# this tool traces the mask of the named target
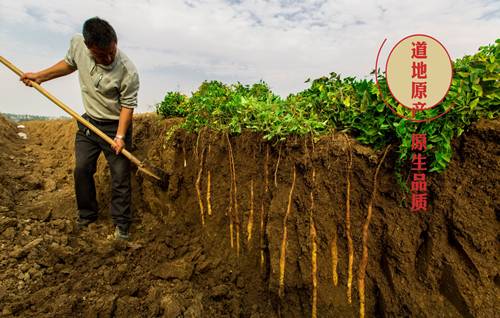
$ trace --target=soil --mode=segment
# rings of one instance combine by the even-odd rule
[[[98,221],[80,232],[75,225],[76,211],[73,187],[74,144],[75,122],[62,120],[25,123],[28,140],[17,138],[17,127],[0,116],[0,317],[312,317],[314,307],[318,317],[358,317],[360,308],[358,277],[363,246],[363,228],[372,197],[374,174],[383,152],[360,145],[351,137],[338,133],[322,137],[313,143],[309,138],[290,138],[283,144],[266,143],[259,134],[247,133],[232,138],[206,129],[195,135],[176,128],[180,119],[159,120],[153,113],[135,117],[133,153],[171,174],[168,189],[164,190],[139,173],[133,175],[133,199],[134,221],[129,242],[115,241],[110,237],[114,229],[109,213],[110,179],[106,161],[100,157],[96,179],[100,212]],[[366,317],[494,317],[500,310],[497,300],[500,286],[499,262],[500,178],[500,120],[477,122],[453,143],[454,154],[449,168],[442,174],[429,173],[429,211],[415,214],[403,205],[405,197],[394,177],[395,147],[389,150],[378,175],[367,239],[368,257],[365,284]],[[349,235],[353,241],[352,302],[347,299]],[[338,249],[338,284],[333,283],[332,246]],[[347,196],[350,196],[350,235],[346,226]],[[347,193],[349,151],[352,155],[352,172]],[[294,171],[296,179],[291,193]]]

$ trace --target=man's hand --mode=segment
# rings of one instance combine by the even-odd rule
[[[116,145],[111,147],[115,150],[117,155],[121,152],[125,145],[124,136],[126,135],[128,128],[130,125],[132,121],[133,115],[133,108],[122,107],[120,113],[118,128],[116,134],[116,136],[114,140],[115,144]]]
[[[123,138],[115,137],[114,140],[114,144],[112,145],[112,149],[115,150],[117,156],[122,151],[125,146],[125,142],[124,142]]]
[[[41,84],[43,81],[39,74],[40,73],[33,73],[29,72],[31,73],[24,73],[20,78],[21,81],[27,86],[33,87],[32,86],[32,82],[37,82],[35,83]]]
[[[68,64],[63,60],[62,60],[54,65],[44,70],[37,72],[33,73],[31,72],[25,73],[19,78],[23,83],[28,86],[32,86],[33,81],[39,84],[43,82],[62,76],[67,75],[77,70]]]

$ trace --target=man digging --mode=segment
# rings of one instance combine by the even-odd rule
[[[131,169],[130,161],[120,153],[124,147],[130,149],[132,138],[132,127],[133,111],[137,104],[137,95],[139,87],[139,78],[135,66],[124,53],[117,48],[117,37],[113,27],[106,21],[94,16],[83,24],[83,35],[78,34],[72,37],[69,49],[65,58],[47,69],[34,73],[26,73],[20,78],[26,85],[31,86],[31,81],[40,83],[78,71],[85,114],[82,116],[107,135],[114,139],[114,145],[110,145],[79,122],[75,142],[75,150],[76,164],[74,173],[75,189],[78,212],[78,228],[84,228],[97,219],[98,208],[94,178],[99,154],[103,151],[110,168],[112,181],[111,215],[115,226],[115,239],[128,240],[131,220],[131,185],[130,181]]]

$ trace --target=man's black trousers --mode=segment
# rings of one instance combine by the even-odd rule
[[[80,123],[78,123],[78,130],[76,135],[75,144],[76,165],[74,173],[75,189],[77,205],[80,219],[89,220],[93,221],[97,219],[98,208],[94,178],[97,165],[97,160],[101,152],[103,152],[110,168],[112,184],[111,215],[114,223],[124,229],[128,229],[131,222],[131,180],[130,161],[124,156],[120,154],[116,156],[115,152],[108,143]],[[82,116],[111,138],[115,137],[118,126],[118,121],[95,121],[85,114]],[[132,124],[131,124],[125,137],[126,148],[130,150],[132,138]]]

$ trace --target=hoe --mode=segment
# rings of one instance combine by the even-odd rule
[[[168,188],[169,175],[160,168],[152,166],[145,161],[141,161],[133,155],[128,150],[124,149],[120,152],[123,155],[138,167],[138,170],[145,174],[148,178],[163,189]],[[100,130],[51,94],[39,84],[35,82],[32,82],[32,86],[42,94],[58,106],[75,119],[111,145],[113,145],[114,141]],[[23,72],[3,57],[0,55],[0,62],[17,74],[17,75],[22,76]]]

